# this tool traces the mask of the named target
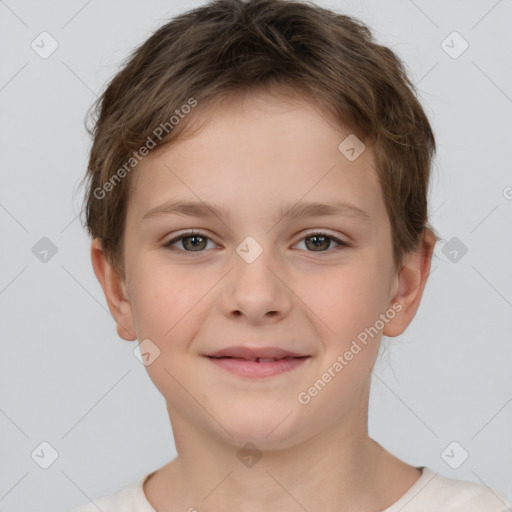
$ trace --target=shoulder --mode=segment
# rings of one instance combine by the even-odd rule
[[[146,475],[138,480],[127,485],[114,494],[104,495],[86,504],[72,510],[71,512],[98,512],[99,509],[103,512],[155,512],[145,497],[143,490],[143,484],[149,475]]]
[[[403,512],[420,512],[434,510],[446,512],[507,512],[512,511],[512,504],[502,492],[477,483],[445,477],[425,466],[422,476],[403,498],[407,498],[406,503],[403,503]]]

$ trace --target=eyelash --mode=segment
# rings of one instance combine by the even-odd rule
[[[205,252],[205,250],[199,251],[187,251],[183,249],[178,249],[171,246],[175,243],[185,238],[196,236],[200,236],[208,240],[212,240],[202,233],[194,231],[189,231],[177,236],[165,243],[163,247],[173,252],[189,253],[194,256],[198,256]],[[323,236],[339,244],[338,246],[333,249],[329,249],[325,251],[317,251],[320,254],[331,253],[351,247],[352,245],[334,236],[324,232],[313,231],[304,235],[299,241],[299,242],[307,238],[314,236]],[[315,253],[316,251],[305,251],[308,252]]]

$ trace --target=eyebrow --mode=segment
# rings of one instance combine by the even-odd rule
[[[370,223],[371,219],[368,213],[356,206],[342,201],[336,201],[331,203],[309,202],[302,202],[288,203],[281,208],[278,213],[275,220],[276,222],[284,218],[293,218],[323,216],[346,216],[365,223]],[[219,218],[230,219],[230,212],[224,208],[205,201],[172,200],[153,208],[146,212],[142,218],[143,220],[164,215],[178,215],[200,217],[206,218],[213,214]]]

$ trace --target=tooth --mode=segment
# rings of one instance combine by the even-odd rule
[[[257,361],[260,362],[274,362],[275,360],[275,358],[258,358]]]

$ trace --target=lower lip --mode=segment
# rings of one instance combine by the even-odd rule
[[[233,358],[218,358],[208,357],[208,359],[216,365],[239,376],[254,378],[267,377],[284,373],[295,369],[304,364],[309,357],[295,358],[286,358],[270,362],[259,362]]]

